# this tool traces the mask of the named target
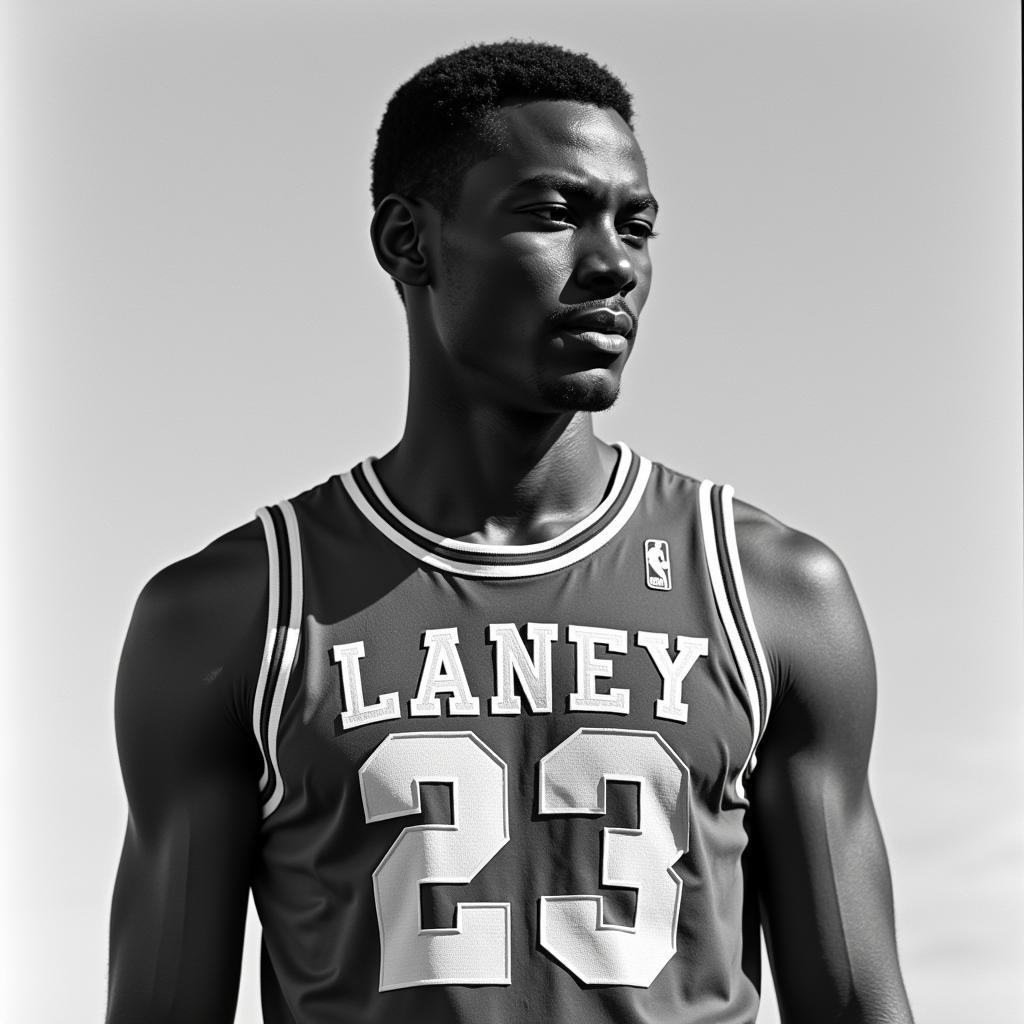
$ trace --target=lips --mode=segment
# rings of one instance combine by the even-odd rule
[[[634,321],[630,314],[622,310],[613,310],[607,306],[570,315],[563,320],[560,326],[563,330],[621,336],[627,339],[634,331]]]

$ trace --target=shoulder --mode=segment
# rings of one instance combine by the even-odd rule
[[[246,701],[259,673],[266,636],[269,596],[267,551],[262,524],[255,519],[217,539],[202,550],[161,570],[145,585],[137,601],[125,641],[118,673],[117,708],[118,717],[131,708],[133,718],[145,708],[184,706],[219,708],[237,722],[244,721]]]
[[[791,601],[801,599],[817,602],[831,594],[838,596],[851,589],[848,575],[840,558],[831,548],[816,537],[791,527],[754,505],[737,499],[732,502],[737,544],[744,575],[748,584]],[[698,492],[708,487],[708,494],[714,489],[712,482],[686,474],[653,460],[649,460],[659,483],[688,490],[686,500],[696,501]]]
[[[748,585],[788,604],[804,601],[816,604],[831,595],[838,598],[852,592],[848,575],[840,558],[830,547],[814,536],[788,526],[763,510],[744,501],[732,500],[737,545],[744,576]],[[656,482],[664,488],[686,489],[686,501],[711,501],[712,482],[683,473],[654,460],[649,459]],[[696,497],[707,489],[707,498]]]
[[[784,694],[796,683],[802,684],[805,694],[810,689],[820,692],[829,679],[828,664],[854,663],[860,666],[859,674],[871,688],[874,684],[872,654],[863,615],[848,572],[839,556],[820,539],[786,525],[753,505],[737,501],[735,505],[736,536],[742,570],[753,617],[770,662],[777,690]]]
[[[258,520],[254,520],[220,537],[198,552],[163,568],[150,579],[141,592],[135,614],[172,632],[201,630],[205,632],[220,630],[234,620],[248,618],[259,605],[265,605],[268,586],[268,559],[263,527]]]
[[[206,832],[228,821],[245,830],[258,793],[259,752],[251,727],[251,709],[266,642],[268,597],[268,563],[261,524],[256,520],[219,538],[204,549],[161,570],[146,585],[138,598],[122,651],[115,690],[114,719],[119,754],[133,828],[153,842],[168,840],[169,831],[201,821]],[[211,806],[218,807],[216,823],[203,817]]]
[[[735,501],[734,508],[737,542],[748,584],[752,578],[762,587],[767,586],[786,591],[789,597],[818,600],[849,587],[849,577],[839,556],[822,541],[811,535],[788,526],[759,508],[742,501]]]

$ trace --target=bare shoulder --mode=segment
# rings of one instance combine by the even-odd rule
[[[116,691],[115,714],[122,751],[132,745],[136,736],[151,736],[155,716],[161,720],[164,733],[173,733],[178,722],[182,732],[194,731],[200,722],[232,729],[245,723],[247,696],[259,672],[267,628],[268,562],[261,524],[255,520],[215,540],[204,549],[161,570],[146,585],[138,598],[122,651]]]
[[[211,615],[228,617],[264,600],[267,588],[267,559],[262,527],[256,519],[220,537],[198,552],[169,565],[154,575],[143,589],[139,599],[140,607],[172,626],[177,620],[192,627]]]
[[[745,575],[749,583],[753,576],[762,587],[771,581],[797,594],[803,593],[816,599],[849,585],[849,578],[839,556],[821,540],[788,526],[759,508],[742,501],[735,501],[735,518],[737,539]]]
[[[754,620],[774,669],[774,677],[783,693],[797,681],[819,690],[838,675],[824,671],[824,664],[857,663],[866,685],[874,686],[872,653],[863,615],[847,570],[839,556],[821,540],[786,525],[760,509],[744,502],[735,502],[737,544]]]
[[[200,551],[162,569],[144,587],[138,599],[128,642],[178,646],[184,643],[191,650],[205,649],[212,656],[221,657],[250,638],[255,623],[259,623],[259,634],[265,629],[268,586],[267,556],[262,527],[256,519],[219,538]]]

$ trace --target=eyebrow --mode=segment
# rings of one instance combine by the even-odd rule
[[[595,194],[592,189],[579,179],[552,174],[543,173],[521,180],[508,190],[510,194],[515,192],[546,188],[559,192],[567,196],[573,196],[585,199],[593,199]],[[647,210],[653,210],[656,214],[659,209],[659,204],[652,194],[646,193],[627,199],[623,204],[623,211],[630,213],[637,213]]]

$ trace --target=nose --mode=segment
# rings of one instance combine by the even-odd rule
[[[617,294],[625,295],[637,286],[637,270],[632,255],[633,251],[626,246],[614,225],[602,226],[598,230],[577,232],[577,239],[580,245],[574,275],[577,286],[587,293],[602,298]]]

